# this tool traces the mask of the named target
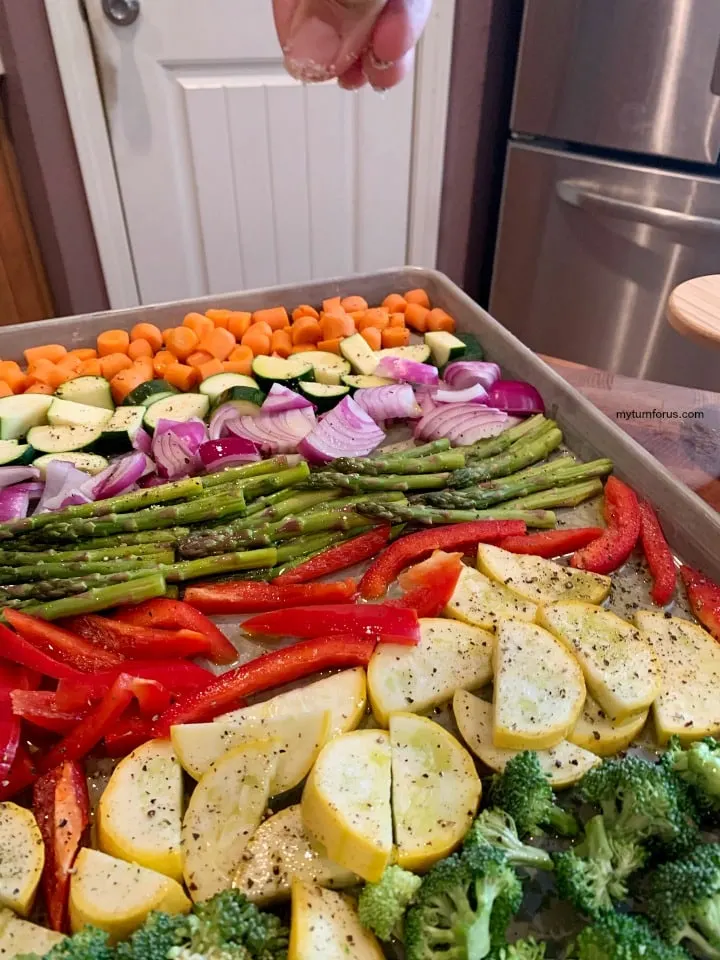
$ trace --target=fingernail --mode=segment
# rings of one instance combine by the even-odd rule
[[[338,33],[330,24],[316,17],[311,17],[300,21],[296,30],[291,34],[284,48],[286,64],[292,75],[301,80],[316,81],[329,79],[337,74],[336,60],[340,51],[341,39]]]
[[[368,59],[371,65],[375,70],[382,71],[387,70],[393,66],[393,61],[387,61],[379,59],[372,48],[368,52]]]

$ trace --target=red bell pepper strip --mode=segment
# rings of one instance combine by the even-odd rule
[[[720,586],[698,571],[688,566],[682,565],[680,569],[680,574],[684,584],[693,614],[715,639],[720,643]]]
[[[205,689],[181,698],[159,718],[154,731],[156,736],[167,737],[172,725],[211,720],[220,714],[236,707],[244,698],[300,679],[325,670],[342,667],[367,666],[376,645],[376,639],[371,637],[326,636],[320,638],[301,641],[293,645],[275,650],[230,670],[215,678]]]
[[[108,692],[103,698],[80,722],[69,734],[42,757],[37,765],[39,772],[46,772],[65,760],[79,760],[86,756],[89,751],[100,742],[121,716],[145,681],[121,673],[117,678]]]
[[[34,672],[12,664],[6,664],[0,663],[0,780],[7,778],[16,756],[20,743],[21,727],[19,718],[15,714],[11,700],[12,692],[16,689],[22,694],[39,685],[41,678]]]
[[[238,656],[236,648],[220,629],[202,613],[188,602],[167,598],[156,598],[137,605],[120,608],[115,613],[113,619],[118,621],[136,626],[178,630],[183,629],[203,633],[209,641],[209,648],[205,655],[215,664],[225,664],[235,662]]]
[[[387,525],[375,529],[337,545],[276,577],[272,582],[278,585],[308,582],[345,569],[373,558],[386,544],[389,538],[391,527]]]
[[[152,721],[136,715],[128,714],[120,719],[105,735],[104,742],[106,753],[111,757],[120,757],[125,756],[133,750],[153,737]]]
[[[674,558],[663,532],[656,514],[650,503],[640,499],[639,504],[641,522],[640,537],[645,557],[653,579],[653,586],[651,592],[652,599],[658,606],[666,606],[672,599],[676,586],[677,576]]]
[[[57,659],[79,671],[90,673],[117,665],[125,659],[120,654],[100,649],[83,639],[51,623],[18,610],[5,608],[3,614],[12,627],[27,641]]]
[[[78,762],[64,762],[37,780],[33,792],[33,810],[45,845],[45,863],[41,880],[50,928],[61,933],[67,930],[69,890],[72,867],[82,841],[83,835],[89,823],[89,800],[85,772]]]
[[[570,561],[571,566],[600,574],[609,574],[616,570],[626,562],[637,543],[640,535],[640,513],[638,499],[633,490],[614,476],[610,476],[605,484],[604,515],[608,525],[601,536],[574,554]]]
[[[21,742],[18,747],[15,758],[6,779],[0,780],[0,802],[9,799],[33,783],[36,778],[36,774],[30,754],[25,745]]]
[[[157,657],[166,658],[205,655],[209,650],[210,642],[204,634],[184,629],[176,630],[167,630],[130,625],[97,615],[84,615],[68,619],[62,623],[63,628],[101,648],[129,657],[142,657],[150,659]]]
[[[401,587],[406,591],[402,597],[396,600],[385,601],[390,605],[414,609],[419,618],[427,618],[438,617],[449,603],[454,592],[463,567],[462,554],[436,551],[430,558],[408,569],[401,574],[399,580]]]
[[[59,707],[56,693],[51,691],[29,691],[18,689],[12,691],[9,696],[12,712],[15,718],[22,718],[39,727],[57,733],[64,734],[76,726],[87,712],[89,708],[70,710],[64,710]]]
[[[420,636],[417,614],[409,609],[392,607],[386,604],[333,604],[324,606],[304,606],[282,609],[253,617],[243,622],[243,629],[251,635],[303,637],[307,638],[336,635],[372,637],[376,640],[412,645],[418,643]]]
[[[544,531],[513,537],[505,537],[498,542],[497,546],[512,553],[527,554],[547,558],[553,558],[573,553],[597,539],[603,534],[603,528],[597,527],[583,527]]]
[[[50,678],[78,680],[84,676],[82,672],[40,650],[21,636],[0,623],[0,655],[5,659]]]
[[[242,614],[268,611],[305,604],[333,604],[352,599],[356,592],[356,580],[348,580],[325,583],[279,585],[257,581],[237,581],[215,584],[200,584],[188,587],[185,592],[185,599],[206,614]]]
[[[522,521],[490,521],[470,522],[423,530],[400,538],[394,542],[373,562],[360,581],[360,593],[364,599],[377,599],[384,596],[389,586],[403,569],[428,557],[437,549],[452,550],[463,548],[481,542],[495,541],[503,537],[525,534],[526,526]]]
[[[130,660],[115,668],[90,675],[82,675],[81,681],[60,681],[57,688],[58,705],[65,710],[87,707],[99,700],[106,694],[119,674],[123,673],[143,679],[156,680],[160,683],[176,697],[198,690],[208,685],[215,675],[194,663],[183,661],[134,661]]]

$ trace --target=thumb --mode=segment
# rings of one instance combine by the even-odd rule
[[[305,81],[324,81],[340,75],[361,56],[369,41],[376,21],[386,4],[387,0],[300,0],[289,25],[283,48],[287,70],[298,79]]]

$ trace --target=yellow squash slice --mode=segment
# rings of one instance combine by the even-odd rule
[[[465,565],[452,597],[445,611],[445,615],[471,625],[488,630],[495,630],[498,621],[504,618],[514,618],[531,622],[535,619],[537,608],[535,604],[521,599],[504,586],[491,580],[483,574]]]
[[[1,802],[0,807],[0,905],[8,907],[23,916],[27,916],[31,911],[45,861],[44,846],[38,825],[31,811],[12,802]]]
[[[360,922],[354,902],[344,895],[296,880],[292,886],[291,933],[287,960],[384,960],[384,954],[376,938]]]
[[[627,748],[640,733],[645,725],[648,715],[647,709],[622,720],[611,720],[592,696],[588,695],[581,713],[573,729],[568,735],[568,739],[573,743],[601,757],[611,756]]]
[[[553,561],[536,556],[515,554],[490,544],[478,544],[478,569],[487,576],[504,585],[520,598],[539,604],[551,603],[560,600],[581,600],[596,604],[602,603],[610,592],[612,581],[609,577],[561,565]]]
[[[2,909],[0,913],[0,959],[9,960],[21,956],[33,956],[44,957],[52,947],[66,939],[64,935],[17,917],[8,910]]]

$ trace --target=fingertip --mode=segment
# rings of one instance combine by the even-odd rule
[[[415,51],[413,47],[405,55],[395,62],[387,64],[383,63],[378,67],[377,60],[369,50],[363,58],[363,71],[367,80],[376,91],[380,92],[388,90],[398,85],[412,71],[415,57]]]
[[[377,62],[382,65],[393,64],[402,60],[406,53],[414,47],[422,34],[432,8],[432,0],[389,0],[376,24],[372,36],[370,47]]]
[[[342,89],[350,91],[359,89],[367,83],[367,79],[365,75],[361,61],[358,60],[338,78],[337,83]]]

